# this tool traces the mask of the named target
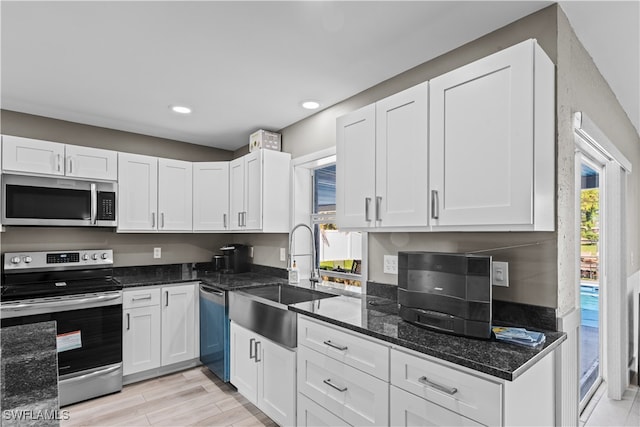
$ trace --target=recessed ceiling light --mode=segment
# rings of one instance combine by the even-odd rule
[[[170,105],[170,108],[173,112],[181,114],[189,114],[192,112],[191,108],[185,106],[177,105]]]
[[[306,109],[316,109],[321,105],[317,102],[315,101],[306,101],[302,102],[302,107]]]

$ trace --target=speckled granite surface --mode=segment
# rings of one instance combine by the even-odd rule
[[[193,281],[200,281],[223,290],[229,290],[260,286],[268,284],[287,283],[286,279],[276,276],[277,272],[272,276],[263,272],[272,273],[272,270],[259,270],[262,272],[253,272],[233,274],[223,274],[211,271],[209,263],[197,264],[185,263],[187,264],[177,264],[153,266],[131,267],[120,267],[114,268],[114,278],[122,284],[124,289],[135,287],[159,285]]]
[[[467,338],[437,332],[418,327],[404,321],[398,315],[398,306],[395,301],[379,297],[367,296],[356,297],[339,296],[316,301],[299,303],[289,306],[290,310],[413,350],[503,379],[512,381],[558,346],[567,338],[564,333],[543,331],[547,337],[543,348],[535,349],[505,343]]]
[[[56,322],[44,322],[40,323],[1,328],[0,332],[1,336],[1,394],[2,426],[59,426],[58,376],[57,354],[56,347]]]

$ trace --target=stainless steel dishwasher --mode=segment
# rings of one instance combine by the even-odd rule
[[[230,370],[230,340],[227,291],[222,290],[206,284],[201,284],[199,292],[200,310],[200,360],[206,366],[216,375],[225,382],[229,382]]]

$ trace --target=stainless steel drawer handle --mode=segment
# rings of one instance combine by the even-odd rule
[[[329,340],[325,340],[327,341],[324,341],[324,344],[331,347],[342,351],[345,351],[349,348],[346,346],[344,346],[337,344],[334,343]]]
[[[227,215],[225,212],[223,215],[223,228],[227,229]]]
[[[382,198],[381,196],[377,196],[376,198],[375,211],[375,217],[376,221],[382,221],[381,214],[381,206]]]
[[[256,338],[252,338],[250,339],[249,348],[249,357],[250,359],[254,359],[256,357],[254,353],[255,345],[254,347],[255,339]]]
[[[130,313],[127,313],[127,330],[130,330]]]
[[[151,294],[146,296],[140,297],[134,297],[133,296],[132,301],[147,300],[151,300],[152,298]]]
[[[167,291],[165,291],[166,299],[166,305],[164,305],[168,307],[169,305],[169,292]]]
[[[450,395],[453,395],[458,392],[457,388],[453,387],[448,387],[434,382],[430,380],[425,376],[418,378],[419,382],[423,384],[443,392]]]
[[[322,381],[329,386],[340,392],[345,392],[349,389],[346,387],[340,387],[331,382],[331,379],[326,379]]]

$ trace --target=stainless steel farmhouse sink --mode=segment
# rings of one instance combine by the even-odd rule
[[[229,316],[232,321],[265,337],[290,348],[295,348],[297,344],[297,320],[296,313],[288,310],[288,305],[303,302],[317,300],[337,296],[325,292],[283,284],[278,284],[233,291],[229,293]]]

